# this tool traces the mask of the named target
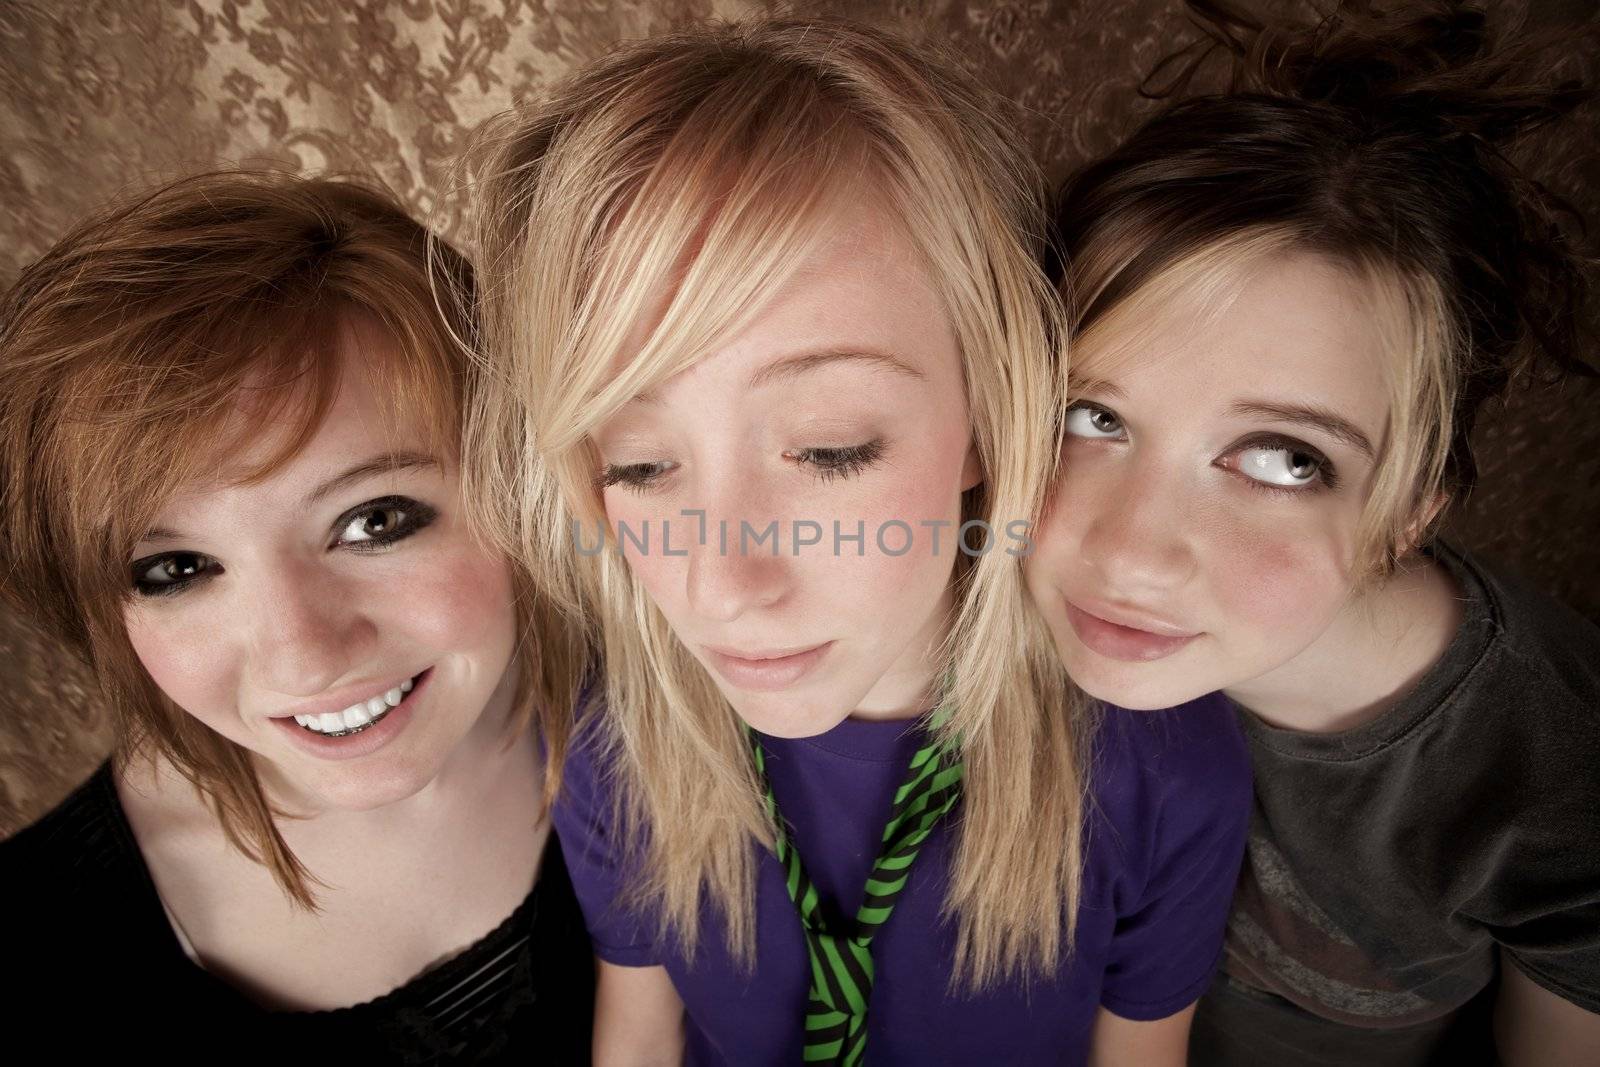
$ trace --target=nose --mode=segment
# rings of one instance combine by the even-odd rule
[[[1073,494],[1068,506],[1087,509],[1080,551],[1084,563],[1102,575],[1109,593],[1128,596],[1162,592],[1181,587],[1196,571],[1196,509],[1187,501],[1185,489],[1174,475],[1164,475],[1154,464],[1131,462],[1108,476],[1096,478],[1092,495]]]
[[[703,532],[693,522],[685,575],[687,601],[696,615],[713,622],[733,622],[750,611],[773,606],[782,599],[789,585],[792,544],[791,525],[786,519],[765,515],[758,522],[751,508],[728,496],[714,512],[708,509]]]
[[[267,691],[295,698],[313,697],[341,683],[375,643],[376,628],[371,618],[361,610],[360,601],[342,583],[312,567],[296,567],[286,562],[256,584],[248,596],[249,664],[252,679]]]

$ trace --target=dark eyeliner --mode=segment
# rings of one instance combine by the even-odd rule
[[[140,597],[161,597],[173,595],[211,576],[214,572],[214,566],[194,576],[161,583],[146,582],[141,576],[163,561],[184,557],[193,557],[215,565],[215,561],[201,553],[180,551],[155,554],[133,561],[130,565],[130,575],[133,592]]]
[[[360,552],[381,549],[414,535],[433,523],[439,517],[436,509],[413,498],[401,496],[386,496],[367,501],[347,511],[335,522],[333,530],[334,546]],[[395,510],[404,516],[394,529],[363,541],[341,542],[338,539],[343,530],[353,521],[362,515],[381,510]]]

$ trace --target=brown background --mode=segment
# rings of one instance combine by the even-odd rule
[[[569,0],[131,0],[70,3],[0,1],[0,285],[6,284],[80,216],[146,183],[226,162],[285,164],[306,171],[372,171],[447,230],[456,228],[456,198],[436,206],[449,163],[479,120],[533,94],[621,38],[645,35],[697,17],[769,11],[778,5],[740,0],[634,0],[608,5]],[[1177,0],[932,0],[887,3],[800,3],[790,8],[856,16],[955,47],[972,69],[1025,107],[1027,134],[1053,179],[1111,146],[1152,106],[1134,91],[1144,71],[1189,34]],[[1469,514],[1457,523],[1460,541],[1515,565],[1547,591],[1600,619],[1600,385],[1583,382],[1527,390],[1482,426],[1483,479]],[[110,741],[86,673],[17,620],[0,618],[0,837],[45,812],[104,757]],[[1536,174],[1567,195],[1600,227],[1600,116],[1594,110],[1527,150]],[[1595,20],[1594,0],[1536,3],[1537,22]],[[1595,57],[1573,56],[1565,64],[1595,71]],[[1522,5],[1495,0],[1497,18]]]

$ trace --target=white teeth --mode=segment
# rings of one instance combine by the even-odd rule
[[[339,712],[324,713],[319,715],[297,715],[293,717],[299,725],[315,732],[326,734],[337,734],[352,731],[367,726],[403,701],[405,695],[415,687],[409,679],[380,695],[350,706]]]

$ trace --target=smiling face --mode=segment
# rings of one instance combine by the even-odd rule
[[[339,332],[343,374],[337,398],[309,444],[264,479],[250,484],[228,484],[233,475],[266,457],[277,441],[260,439],[221,470],[215,483],[180,486],[135,550],[131,568],[134,590],[124,614],[132,646],[156,685],[182,709],[252,754],[264,783],[280,800],[313,810],[369,810],[412,795],[432,781],[468,736],[500,730],[512,698],[515,623],[509,566],[478,547],[465,526],[451,457],[434,454],[423,435],[390,418],[381,372],[392,338],[362,319],[351,318]]]
[[[649,549],[618,536],[629,566],[684,646],[695,655],[745,722],[772,736],[812,736],[849,717],[913,715],[923,710],[938,669],[931,657],[947,626],[962,492],[981,478],[971,441],[958,341],[913,249],[873,212],[842,212],[824,240],[749,324],[709,356],[628,403],[592,435],[602,461],[604,510],[617,532],[651,530]],[[775,521],[777,538],[758,539]],[[699,518],[682,513],[704,510],[704,542]]]
[[[1024,571],[1070,675],[1092,695],[1125,707],[1153,710],[1291,670],[1349,604],[1358,573],[1358,531],[1389,417],[1383,341],[1369,286],[1311,254],[1293,253],[1249,265],[1224,313],[1207,318],[1197,298],[1168,301],[1140,334],[1137,351],[1117,354],[1075,351],[1076,401],[1068,411],[1062,475]]]

